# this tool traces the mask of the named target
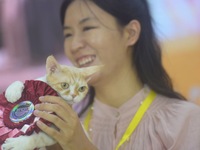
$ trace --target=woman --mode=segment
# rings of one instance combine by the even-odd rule
[[[83,67],[103,64],[104,68],[90,80],[91,91],[88,104],[82,108],[80,115],[85,122],[91,141],[86,137],[76,113],[70,107],[57,97],[47,96],[42,98],[42,102],[48,102],[50,103],[41,104],[38,110],[55,112],[58,116],[42,112],[37,113],[36,115],[52,122],[58,127],[59,131],[53,129],[39,122],[37,124],[42,130],[51,136],[58,142],[59,146],[52,147],[52,149],[77,150],[85,149],[90,150],[109,150],[113,149],[136,150],[163,150],[167,149],[174,150],[195,150],[200,149],[200,117],[199,119],[200,111],[199,107],[183,100],[184,98],[173,90],[171,82],[161,63],[161,52],[154,34],[151,23],[151,18],[146,0],[125,0],[121,1],[117,0],[65,0],[62,6],[61,13],[65,39],[65,50],[66,54],[73,64],[78,67]],[[91,104],[94,109],[91,109]]]

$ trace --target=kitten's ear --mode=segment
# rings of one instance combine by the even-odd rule
[[[51,55],[50,57],[49,55],[46,61],[46,68],[47,74],[51,74],[59,71],[60,69],[61,71],[61,66],[60,65],[54,57],[54,56]]]
[[[103,67],[103,65],[98,65],[100,66],[94,66],[82,68],[79,68],[81,72],[84,76],[85,77],[87,82],[91,79],[94,74],[100,71]]]

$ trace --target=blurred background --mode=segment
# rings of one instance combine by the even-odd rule
[[[63,39],[62,28],[60,23],[59,10],[62,0],[0,0],[0,92],[3,92],[10,83],[17,80],[23,81],[37,78],[45,74],[45,65],[46,57],[52,54],[57,58],[60,63],[67,64],[69,63],[63,52]],[[191,101],[200,105],[200,8],[200,0],[153,0],[149,0],[154,21],[154,27],[158,38],[161,44],[163,51],[163,63],[166,69],[173,81],[175,89]]]

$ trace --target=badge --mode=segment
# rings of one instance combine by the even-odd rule
[[[11,111],[10,114],[10,120],[14,123],[18,123],[28,119],[33,113],[34,109],[34,104],[30,101],[24,101],[20,103],[15,106],[14,107]]]

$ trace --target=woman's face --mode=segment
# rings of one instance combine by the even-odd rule
[[[98,79],[112,78],[112,76],[117,74],[127,61],[130,61],[130,56],[128,53],[126,39],[123,32],[124,32],[122,28],[120,28],[115,19],[115,18],[91,2],[87,1],[87,4],[82,1],[76,0],[71,3],[67,10],[65,15],[64,26],[64,31],[65,41],[64,45],[66,54],[70,60],[75,66],[80,67],[84,67],[98,65],[104,65],[104,69],[99,73]]]

